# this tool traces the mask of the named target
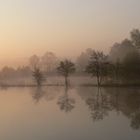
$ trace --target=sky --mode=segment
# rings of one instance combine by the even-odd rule
[[[139,14],[140,0],[0,0],[0,67],[7,65],[12,66],[25,65],[27,62],[29,57],[34,54],[41,56],[47,51],[51,51],[57,54],[57,56],[67,58],[75,58],[83,51],[87,48],[92,48],[96,50],[101,50],[109,53],[110,48],[115,42],[119,42],[125,38],[129,37],[129,33],[132,29],[136,28],[140,28],[140,16]]]

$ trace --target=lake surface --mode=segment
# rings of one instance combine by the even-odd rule
[[[140,138],[140,88],[103,88],[99,89],[94,87],[71,87],[67,88],[63,87],[55,87],[51,87],[35,88],[4,88],[0,89],[0,140],[139,140]]]

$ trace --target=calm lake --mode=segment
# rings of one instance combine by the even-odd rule
[[[49,86],[51,87],[46,87],[38,88],[34,87],[24,88],[18,88],[14,87],[8,88],[1,88],[0,91],[0,140],[139,140],[140,136],[140,88],[103,88],[99,89],[95,87],[71,87],[67,88],[63,87],[57,87]]]

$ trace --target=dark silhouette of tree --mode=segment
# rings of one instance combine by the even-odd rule
[[[114,62],[109,62],[107,72],[108,70],[109,83],[113,84],[111,83],[119,84],[121,82],[122,68],[122,64],[119,59],[117,60],[115,61],[117,62],[112,63]]]
[[[133,29],[130,34],[131,36],[132,43],[133,43],[136,48],[140,48],[140,31],[137,29]]]
[[[115,64],[114,62],[114,71],[115,79],[115,83],[118,83],[119,77],[120,79],[121,71],[121,64],[119,59],[118,58]]]
[[[125,58],[127,54],[131,52],[135,49],[134,45],[133,45],[131,40],[127,39],[124,40],[120,43],[116,43],[113,45],[109,54],[109,60],[114,63],[116,63],[118,60],[118,58],[120,62],[122,62],[124,58]]]
[[[42,71],[41,70],[40,59],[37,55],[33,55],[32,57],[31,55],[29,62],[30,60],[30,64],[32,71],[32,75],[38,87],[42,85],[42,84],[45,80],[45,77]]]
[[[42,85],[42,84],[45,80],[45,76],[44,78],[43,74],[39,68],[34,68],[33,75],[35,81],[38,87]]]
[[[107,56],[102,53],[104,52],[94,51],[93,51],[92,55],[91,55],[89,63],[86,69],[86,73],[87,72],[91,74],[93,75],[91,76],[96,76],[97,80],[98,87],[99,86],[100,86],[102,82],[104,77],[108,75],[108,69],[107,71],[108,65],[109,64],[107,60]]]
[[[65,92],[63,96],[60,97],[57,104],[59,105],[61,110],[67,113],[67,112],[71,112],[72,108],[73,110],[75,106],[74,107],[75,101],[74,99],[69,97],[68,92],[68,86],[65,87]]]
[[[61,61],[57,69],[58,72],[63,76],[64,76],[65,80],[65,84],[67,87],[68,83],[68,78],[70,74],[74,73],[76,69],[75,68],[75,64],[73,63],[69,60],[64,60],[66,61]]]
[[[140,73],[139,75],[140,71],[140,55],[138,51],[136,50],[130,53],[124,58],[123,65],[123,73],[122,75],[124,79],[125,80],[130,83],[132,83],[139,82],[140,80],[139,81],[140,77]]]
[[[139,65],[140,59],[140,53],[138,49],[140,48],[140,31],[138,29],[134,29],[130,34],[131,38],[130,39],[126,39],[124,40],[120,43],[116,43],[111,49],[111,51],[109,55],[109,59],[111,62],[113,67],[112,67],[114,72],[112,74],[113,81],[115,81],[115,83],[122,83],[126,82],[128,83],[135,84],[137,82],[138,84],[140,80],[138,79],[140,78],[139,73],[140,69]]]

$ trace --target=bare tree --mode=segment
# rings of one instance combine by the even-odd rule
[[[86,69],[86,73],[87,72],[91,74],[93,75],[91,76],[96,76],[97,80],[98,87],[99,86],[100,86],[104,76],[106,76],[108,71],[107,72],[107,67],[108,63],[107,60],[107,56],[102,53],[104,52],[94,51],[93,52],[90,59],[89,63]]]
[[[33,75],[32,73],[32,75],[38,87],[42,85],[42,84],[45,80],[45,78],[42,71],[41,72],[40,58],[36,55],[32,55],[34,56],[31,56],[29,60],[30,62],[30,66],[32,70]]]
[[[58,72],[63,76],[64,76],[65,80],[65,84],[67,87],[68,83],[68,78],[70,74],[74,73],[76,69],[75,68],[75,64],[73,63],[69,60],[64,60],[66,61],[61,61],[57,69]]]
[[[137,29],[133,29],[130,34],[132,42],[136,48],[140,49],[140,31]]]
[[[42,85],[43,81],[45,81],[45,76],[44,78],[43,74],[39,68],[34,68],[33,75],[34,79],[37,84],[38,87]]]
[[[51,52],[47,52],[42,56],[41,60],[41,64],[43,68],[43,70],[49,73],[54,71],[55,70],[56,70],[58,63],[58,59],[55,55],[55,54]]]
[[[30,57],[29,61],[31,69],[33,70],[38,67],[39,67],[40,63],[40,58],[36,55],[34,55]]]

